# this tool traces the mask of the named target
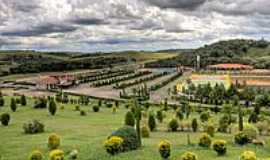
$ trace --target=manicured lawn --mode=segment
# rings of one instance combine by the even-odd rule
[[[180,155],[185,151],[191,151],[196,153],[200,160],[238,160],[241,152],[247,149],[255,151],[260,158],[266,158],[270,156],[268,147],[257,147],[250,145],[243,147],[233,144],[233,137],[229,134],[216,133],[214,139],[224,139],[228,141],[228,151],[226,156],[218,157],[215,152],[210,149],[204,149],[197,146],[198,138],[201,133],[202,132],[196,133],[189,132],[193,145],[187,145],[187,132],[182,132],[172,133],[166,131],[168,121],[173,117],[172,111],[168,111],[164,124],[158,124],[158,131],[151,133],[150,138],[143,139],[143,146],[140,150],[120,154],[112,157],[106,153],[103,147],[103,142],[112,131],[122,126],[124,121],[124,116],[127,111],[122,105],[117,111],[117,113],[113,114],[111,109],[104,107],[97,113],[92,112],[91,105],[80,107],[86,111],[87,111],[87,116],[80,116],[79,112],[74,111],[74,105],[66,105],[64,110],[59,109],[55,117],[50,116],[47,109],[32,109],[33,100],[28,100],[29,106],[23,107],[19,106],[17,112],[11,113],[9,106],[9,102],[6,98],[6,106],[0,109],[0,113],[7,112],[11,114],[11,124],[7,127],[0,126],[0,160],[26,160],[30,152],[35,149],[39,149],[43,152],[47,159],[48,155],[47,138],[50,133],[58,133],[61,137],[61,149],[67,153],[73,149],[79,149],[79,159],[82,160],[157,160],[161,159],[157,150],[157,146],[160,140],[166,139],[172,142],[172,160],[180,159]],[[27,135],[23,133],[22,127],[23,123],[33,119],[39,120],[46,125],[45,133],[33,135]],[[197,117],[198,115],[194,113],[190,118]],[[143,118],[142,123],[147,122]]]

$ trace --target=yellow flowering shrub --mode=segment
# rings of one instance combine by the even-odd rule
[[[42,160],[43,159],[43,155],[41,151],[37,150],[35,150],[30,154],[29,159],[30,160]]]
[[[194,153],[190,152],[186,152],[181,156],[181,160],[197,160],[197,155]]]
[[[111,137],[104,142],[104,146],[106,150],[109,154],[114,155],[122,151],[123,147],[122,145],[124,141],[121,137],[115,136],[113,136]]]
[[[224,140],[217,140],[213,142],[213,148],[217,153],[219,155],[225,155],[227,150],[227,146],[226,148],[227,142]]]
[[[58,135],[54,133],[50,135],[48,139],[48,147],[52,150],[57,149],[60,145],[60,136],[58,136]]]
[[[199,139],[199,146],[209,148],[211,145],[212,141],[210,136],[206,133],[205,133],[201,135]]]
[[[54,150],[52,150],[49,155],[49,160],[64,160],[64,152],[62,150],[56,149]]]
[[[171,143],[170,142],[166,140],[163,140],[159,143],[158,148],[159,152],[162,158],[166,159],[170,157],[171,147]]]
[[[245,151],[241,154],[240,159],[241,160],[257,160],[256,154],[252,151]]]

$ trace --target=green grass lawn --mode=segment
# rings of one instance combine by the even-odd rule
[[[156,132],[151,133],[150,138],[143,139],[143,146],[140,150],[120,154],[112,157],[106,153],[103,147],[103,142],[111,132],[122,126],[124,121],[124,116],[127,111],[122,105],[115,114],[112,113],[112,109],[102,107],[99,113],[92,112],[92,108],[90,106],[82,106],[81,108],[87,111],[87,116],[80,116],[80,113],[74,111],[74,105],[66,105],[64,110],[58,110],[56,116],[50,116],[46,109],[32,109],[33,100],[28,99],[29,106],[23,107],[19,106],[17,111],[15,113],[11,113],[9,106],[9,100],[6,99],[6,106],[0,109],[0,113],[7,112],[11,114],[11,124],[7,127],[0,126],[0,160],[27,160],[28,155],[32,150],[39,149],[43,152],[47,159],[48,155],[47,138],[50,133],[58,133],[61,137],[61,149],[65,151],[66,154],[73,149],[79,149],[79,159],[82,160],[157,160],[161,159],[157,150],[158,143],[165,138],[172,143],[172,154],[171,159],[174,160],[180,159],[180,155],[186,151],[190,151],[195,152],[198,156],[199,160],[238,160],[241,152],[248,149],[255,151],[260,158],[266,158],[270,156],[268,147],[257,147],[250,145],[243,147],[233,144],[233,136],[229,134],[216,133],[214,139],[224,139],[228,141],[228,148],[227,155],[225,156],[218,157],[213,150],[200,148],[197,144],[200,133],[189,133],[191,137],[191,141],[195,145],[187,145],[187,132],[179,132],[175,133],[167,132],[167,123],[173,115],[171,110],[167,112],[165,122],[162,124],[158,124],[158,128]],[[22,124],[32,119],[36,119],[45,124],[45,133],[33,135],[27,135],[23,133]],[[194,113],[190,118],[197,117],[198,115]],[[145,123],[145,118],[141,123]]]

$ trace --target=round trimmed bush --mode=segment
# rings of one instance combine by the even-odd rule
[[[141,136],[144,138],[149,138],[150,136],[150,131],[148,127],[147,126],[143,126],[141,129]]]
[[[195,153],[191,152],[186,152],[181,156],[181,160],[197,160],[197,155]]]
[[[126,151],[135,150],[140,146],[140,142],[136,131],[134,128],[134,127],[129,126],[126,126],[122,127],[112,133],[109,137],[109,138],[113,136],[121,137],[124,141],[123,142],[123,151]]]
[[[81,110],[80,113],[81,116],[86,116],[88,114],[83,110]]]
[[[108,153],[112,155],[118,154],[118,153],[122,152],[123,148],[123,141],[124,141],[121,137],[115,136],[113,136],[111,137],[104,142],[104,146],[107,152]]]
[[[7,113],[3,113],[0,118],[2,126],[3,125],[4,126],[8,126],[10,121],[10,115]]]
[[[24,124],[23,127],[24,132],[27,134],[33,134],[40,133],[44,132],[44,124],[43,124],[37,120],[33,120],[29,122]]]
[[[49,159],[52,160],[64,160],[64,152],[62,150],[56,149],[54,150],[52,150],[49,155]]]
[[[134,114],[130,111],[128,111],[125,116],[125,125],[134,127],[135,123],[135,119]]]
[[[225,155],[227,151],[227,147],[226,146],[227,142],[224,140],[215,140],[213,143],[213,148],[217,153],[217,154],[221,156],[221,155]]]
[[[243,132],[237,132],[239,133],[235,134],[234,139],[235,143],[240,145],[244,145],[250,143],[251,141],[251,140],[248,135]]]
[[[199,146],[209,148],[211,145],[212,141],[210,136],[206,133],[205,133],[201,135],[199,139]]]
[[[251,151],[245,151],[241,154],[240,159],[241,160],[257,160],[257,158],[255,152]]]
[[[43,159],[43,155],[41,151],[37,150],[36,150],[32,152],[29,157],[29,160],[42,160]]]
[[[163,159],[168,159],[170,157],[171,149],[171,144],[170,142],[166,140],[162,140],[159,144],[158,148],[160,155]]]
[[[93,108],[93,112],[99,112],[100,107],[96,105],[94,106],[93,106],[92,110]]]
[[[179,124],[177,120],[175,119],[173,119],[169,122],[168,126],[170,131],[176,132],[179,126]]]
[[[207,112],[202,112],[200,115],[200,120],[203,122],[207,122],[208,121],[210,117],[210,113],[206,111]]]
[[[60,136],[58,136],[58,135],[54,133],[50,135],[48,139],[48,146],[50,150],[58,149],[58,148],[60,145]]]
[[[75,111],[80,111],[80,106],[76,105],[78,106],[75,106]]]
[[[150,114],[148,120],[148,126],[150,130],[150,131],[154,131],[156,128],[156,123],[155,116],[152,114]]]

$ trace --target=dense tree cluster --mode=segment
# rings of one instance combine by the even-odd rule
[[[33,61],[24,61],[15,66],[9,69],[11,74],[22,73],[35,73],[51,71],[61,71],[79,69],[100,69],[106,67],[111,67],[113,63],[114,64],[122,64],[127,62],[127,59],[122,57],[94,57],[96,58],[91,58],[75,60],[48,60],[40,59]]]

